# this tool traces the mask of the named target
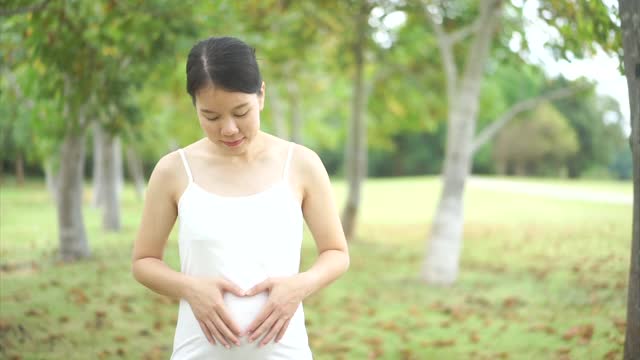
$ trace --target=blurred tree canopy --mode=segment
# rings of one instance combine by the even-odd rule
[[[148,171],[162,154],[193,141],[202,134],[193,114],[192,106],[185,91],[184,66],[188,50],[199,39],[214,35],[238,36],[255,46],[267,88],[267,105],[263,114],[263,129],[284,137],[295,138],[320,152],[332,174],[341,174],[351,91],[348,46],[340,40],[348,30],[346,8],[340,4],[269,0],[262,2],[177,3],[166,1],[124,3],[104,0],[90,3],[69,3],[51,0],[40,3],[19,0],[3,6],[0,26],[3,58],[0,99],[1,159],[4,172],[13,172],[18,161],[25,162],[27,174],[39,175],[48,155],[55,152],[65,130],[79,125],[79,110],[110,130],[125,135],[125,140],[137,148]],[[401,8],[380,2],[369,15],[372,48],[365,74],[370,81],[370,95],[366,105],[368,119],[369,176],[436,174],[441,168],[445,140],[446,94],[435,37],[422,15],[410,6]],[[570,130],[576,133],[579,149],[558,167],[566,168],[568,176],[609,176],[623,178],[630,176],[631,163],[624,155],[625,136],[616,103],[592,90],[550,103],[568,120]],[[516,11],[507,16],[495,44],[482,90],[478,127],[482,128],[515,102],[572,83],[567,80],[550,80],[539,66],[527,63],[521,56],[504,46],[516,33],[523,35],[522,15]],[[572,59],[573,32],[601,37],[599,41],[614,42],[609,33],[601,33],[595,21],[592,27],[563,18],[549,17],[548,13],[570,14],[571,1],[542,1],[540,17],[563,30],[565,52],[556,55]],[[486,174],[497,173],[493,142],[476,152],[473,171]],[[467,12],[471,7],[451,1],[446,9],[462,23],[476,14]],[[605,20],[611,15],[585,2],[574,16],[597,16]]]

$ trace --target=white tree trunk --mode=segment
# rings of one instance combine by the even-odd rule
[[[15,159],[15,166],[16,182],[19,187],[24,186],[25,180],[24,162],[24,158],[21,152],[18,152]]]
[[[474,135],[477,116],[481,81],[482,83],[484,66],[489,56],[490,44],[501,15],[501,1],[486,0],[481,3],[480,20],[473,23],[483,25],[476,30],[467,57],[461,79],[457,81],[457,72],[452,54],[452,39],[447,36],[438,22],[433,23],[439,37],[443,60],[447,75],[447,86],[449,110],[448,115],[447,144],[442,178],[443,187],[427,244],[426,256],[422,271],[422,278],[430,284],[451,285],[457,278],[462,245],[463,223],[463,202],[465,182],[470,170]]]
[[[144,198],[145,184],[144,170],[142,160],[133,146],[129,145],[126,148],[126,158],[128,170],[133,182],[136,194],[136,195],[140,200]]]
[[[66,135],[61,147],[59,173],[57,179],[58,184],[57,193],[57,206],[60,252],[60,258],[65,262],[91,256],[85,229],[82,210],[83,190],[83,169],[85,150],[85,136],[84,131],[76,134],[71,133]]]
[[[103,193],[104,166],[103,161],[104,157],[103,153],[104,145],[104,131],[99,122],[95,121],[93,124],[93,166],[92,173],[93,171],[92,204],[94,207],[99,208],[103,205],[105,199],[102,199]]]
[[[629,94],[632,131],[630,141],[633,160],[634,203],[633,210],[632,240],[630,262],[629,283],[627,307],[627,319],[624,356],[624,360],[640,359],[640,3],[636,0],[620,0],[619,5],[621,21],[625,69]]]
[[[120,218],[120,196],[122,185],[122,152],[119,137],[105,133],[103,139],[103,156],[102,163],[104,166],[103,170],[102,191],[101,195],[103,216],[103,229],[107,231],[117,231],[121,229]]]
[[[53,163],[53,159],[46,160],[44,165],[45,181],[47,189],[53,200],[57,205],[58,199],[57,201],[58,195],[58,176],[54,169]]]
[[[274,86],[269,88],[268,93],[267,99],[269,99],[271,107],[272,121],[274,127],[274,131],[276,136],[282,139],[288,139],[284,118],[285,120],[281,95],[278,88]]]
[[[341,217],[341,221],[346,238],[350,240],[354,240],[358,212],[361,199],[362,180],[366,178],[367,164],[367,133],[365,115],[365,91],[363,71],[364,65],[365,28],[369,12],[367,7],[364,3],[356,21],[357,30],[356,39],[354,44],[355,72],[353,80],[352,114],[346,150],[345,165],[348,184],[348,190],[347,201]]]
[[[477,95],[467,89],[460,97],[460,102],[453,102],[450,110],[446,152],[442,177],[443,187],[433,222],[427,249],[427,255],[423,269],[423,277],[428,283],[446,285],[452,284],[456,280],[459,266],[459,259],[462,248],[463,216],[463,201],[465,182],[469,172],[471,163],[471,144],[473,137],[474,121],[468,116],[477,111]]]

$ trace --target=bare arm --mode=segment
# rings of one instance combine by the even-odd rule
[[[158,162],[151,175],[146,194],[142,218],[134,245],[132,257],[132,274],[137,281],[157,293],[178,299],[186,297],[189,281],[189,277],[170,268],[162,259],[168,238],[177,218],[177,207],[171,190],[176,182],[175,167],[173,167],[177,154],[173,153],[164,157]]]
[[[316,153],[299,145],[296,150],[303,159],[299,173],[303,181],[304,190],[302,208],[305,220],[314,238],[319,255],[312,267],[300,275],[306,278],[308,282],[307,296],[325,287],[347,271],[350,261],[348,247],[339,217],[335,200],[328,174],[321,160]]]

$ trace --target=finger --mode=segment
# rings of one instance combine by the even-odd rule
[[[275,340],[276,344],[277,343],[282,339],[288,328],[290,321],[290,319],[288,319],[282,327],[278,334],[278,335]]]
[[[210,343],[214,345],[217,343],[211,334],[208,328],[202,321],[198,320],[198,321],[200,325],[201,329],[205,335],[205,336]]]
[[[250,325],[247,328],[247,332],[248,334],[252,334],[254,330],[258,328],[261,324],[263,324],[266,319],[270,316],[273,311],[273,307],[268,301],[266,305],[263,309]]]
[[[226,340],[227,340],[237,345],[240,345],[238,340],[221,318],[217,315],[214,319],[214,323],[220,332],[225,336]]]
[[[234,284],[228,280],[223,278],[221,281],[220,286],[221,289],[227,292],[229,292],[237,296],[241,297],[245,296],[245,291],[243,290],[238,286]]]
[[[271,288],[271,283],[270,279],[266,279],[253,287],[248,291],[246,293],[247,296],[252,296],[261,292],[266,291]]]
[[[218,341],[219,342],[227,348],[231,348],[227,341],[221,333],[211,320],[207,319],[205,322],[207,325],[212,334]]]
[[[249,339],[249,342],[252,342],[258,338],[259,338],[271,328],[276,321],[277,317],[273,312],[262,324],[260,327],[253,332]]]
[[[237,324],[231,317],[224,306],[220,306],[216,311],[221,320],[225,325],[225,328],[227,328],[232,331],[234,335],[241,336],[241,332],[240,328]]]
[[[265,337],[261,342],[259,346],[261,347],[269,343],[276,335],[280,330],[284,324],[285,323],[285,319],[281,318],[276,321],[276,323],[271,328],[270,330]]]

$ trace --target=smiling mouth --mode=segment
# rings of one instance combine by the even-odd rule
[[[241,144],[244,140],[244,138],[242,138],[233,142],[221,141],[226,145],[230,147],[235,147]]]

